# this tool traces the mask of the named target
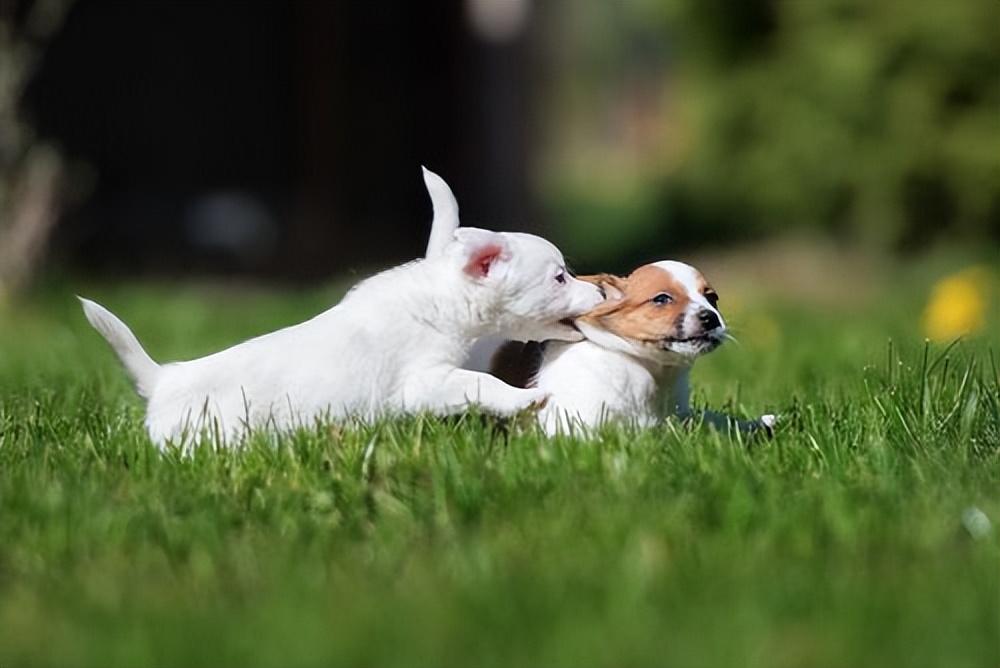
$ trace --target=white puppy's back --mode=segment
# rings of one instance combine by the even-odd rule
[[[347,340],[333,343],[345,345],[345,353],[355,353],[333,367],[315,354],[324,348],[316,346],[318,329],[312,320],[255,338],[203,358],[163,365],[158,383],[147,407],[146,427],[154,441],[160,442],[181,436],[183,431],[195,434],[205,430],[231,437],[248,426],[290,427],[316,416],[315,407],[309,405],[309,397],[323,396],[337,415],[357,412],[361,406],[337,400],[338,388],[345,377],[357,376],[348,363],[359,354]]]
[[[249,426],[293,427],[324,415],[371,417],[384,408],[406,410],[408,399],[401,376],[406,374],[407,361],[421,363],[420,342],[403,337],[396,346],[386,346],[385,337],[394,330],[413,331],[409,323],[420,315],[406,311],[407,296],[433,281],[426,275],[434,270],[416,263],[391,270],[402,275],[393,282],[393,293],[385,295],[378,276],[359,284],[341,304],[301,324],[263,335],[202,358],[158,365],[147,355],[126,325],[103,307],[88,300],[82,300],[88,319],[114,348],[142,395],[148,399],[146,424],[152,440],[160,442],[206,431],[226,437],[238,436]]]

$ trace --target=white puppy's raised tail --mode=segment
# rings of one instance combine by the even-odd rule
[[[116,353],[132,380],[138,393],[147,400],[151,395],[161,368],[145,351],[131,330],[117,317],[98,303],[78,296],[88,321],[107,341]]]
[[[459,213],[457,201],[447,183],[439,176],[422,166],[424,181],[432,202],[433,212],[432,227],[426,251],[425,257],[430,258],[440,255],[445,247],[453,240],[455,231],[459,226]]]

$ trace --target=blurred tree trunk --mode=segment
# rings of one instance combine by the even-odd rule
[[[360,257],[373,264],[401,261],[422,254],[429,229],[429,204],[420,176],[420,164],[442,174],[458,196],[464,224],[510,230],[534,230],[529,183],[532,110],[529,88],[533,66],[528,30],[518,30],[502,39],[486,39],[470,25],[469,2],[445,2],[300,2],[295,4],[297,73],[296,136],[298,211],[288,225],[287,272],[298,276],[323,275],[353,267]],[[485,4],[503,5],[514,0],[494,0]]]
[[[62,22],[72,0],[38,0],[32,1],[0,0],[0,297],[19,291],[29,284],[42,258],[60,210],[64,163],[57,148],[39,140],[32,128],[21,116],[21,106],[26,86],[39,63],[45,47]]]

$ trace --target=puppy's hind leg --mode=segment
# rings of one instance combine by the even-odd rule
[[[547,391],[535,389],[522,389],[513,387],[490,375],[463,369],[456,369],[448,374],[439,389],[439,408],[449,412],[459,412],[471,405],[480,406],[484,411],[500,416],[512,416],[524,410],[543,406],[548,397]]]
[[[686,421],[699,420],[704,424],[708,425],[719,431],[731,433],[734,429],[744,434],[764,433],[768,438],[773,437],[773,429],[776,421],[774,415],[765,415],[757,420],[746,421],[710,410],[696,412],[691,410],[690,403],[690,392],[689,371],[684,371],[675,381],[670,398],[671,404],[671,412]]]
[[[687,416],[691,418],[700,418],[702,422],[720,431],[729,432],[736,430],[744,434],[753,434],[760,433],[769,438],[773,437],[776,418],[772,415],[765,415],[756,420],[743,420],[713,411],[708,410]]]

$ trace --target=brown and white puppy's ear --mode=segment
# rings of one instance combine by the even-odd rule
[[[598,286],[604,295],[606,301],[615,301],[623,298],[627,287],[627,279],[613,274],[601,273],[601,274],[578,276],[578,279]]]
[[[463,263],[462,269],[465,275],[475,280],[483,280],[495,277],[502,272],[511,257],[511,252],[507,241],[501,234],[476,228],[460,228],[454,231],[454,239],[458,242]]]

